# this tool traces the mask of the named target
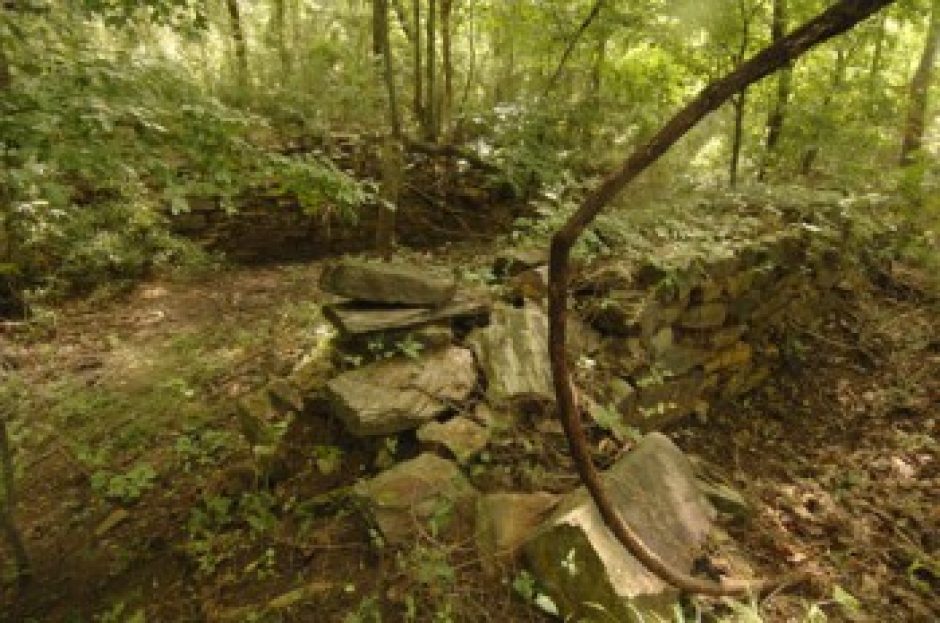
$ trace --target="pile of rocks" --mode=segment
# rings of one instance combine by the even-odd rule
[[[404,265],[343,261],[327,269],[320,288],[347,298],[328,307],[326,313],[341,333],[340,345],[382,339],[410,339],[422,345],[414,352],[379,359],[338,374],[327,373],[323,357],[309,359],[289,375],[241,399],[238,411],[242,428],[263,467],[275,463],[277,440],[291,418],[301,413],[312,396],[324,402],[349,434],[359,437],[380,437],[415,430],[420,453],[354,485],[352,490],[387,544],[401,545],[413,542],[445,505],[452,519],[447,537],[474,535],[485,568],[496,574],[524,556],[563,613],[584,614],[585,603],[593,600],[614,612],[637,607],[641,613],[664,613],[677,594],[657,580],[613,542],[585,491],[580,489],[563,496],[542,492],[478,491],[467,476],[470,465],[485,449],[520,403],[550,405],[553,396],[547,349],[547,319],[539,306],[529,301],[521,307],[493,303],[477,293],[458,293],[454,280]],[[620,510],[665,558],[688,569],[713,516],[697,487],[687,460],[664,436],[652,435],[606,474]]]
[[[320,357],[301,364],[292,374],[241,400],[239,411],[242,428],[260,460],[275,455],[279,420],[301,412],[314,395],[351,436],[365,438],[413,433],[419,443],[419,454],[357,483],[352,490],[388,544],[409,544],[446,504],[463,534],[473,530],[485,567],[495,572],[522,556],[564,616],[587,617],[592,604],[600,604],[616,620],[634,620],[635,614],[667,616],[677,594],[641,566],[612,538],[583,488],[560,497],[546,492],[480,491],[470,482],[468,467],[487,449],[522,403],[544,405],[549,418],[554,397],[548,358],[544,255],[533,251],[501,256],[495,269],[515,305],[491,301],[487,294],[461,290],[452,277],[404,264],[344,260],[325,269],[319,287],[342,298],[323,310],[341,335],[336,343],[347,355],[360,353],[367,362],[336,374]],[[826,277],[833,256],[814,247],[804,231],[797,228],[760,242],[760,248],[678,268],[663,261],[638,263],[608,262],[591,268],[579,281],[581,321],[575,313],[568,331],[575,339],[572,350],[596,363],[580,367],[583,400],[616,406],[628,424],[652,429],[700,407],[705,398],[742,392],[769,375],[769,364],[757,363],[770,352],[764,331],[820,290],[833,285]],[[617,508],[652,549],[677,568],[689,569],[712,524],[714,512],[686,457],[664,435],[651,433],[603,475]],[[369,349],[374,344],[397,346],[385,351]]]

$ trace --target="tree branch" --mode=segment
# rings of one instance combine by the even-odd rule
[[[793,579],[745,581],[735,580],[719,583],[702,580],[670,566],[655,552],[648,548],[617,512],[606,493],[597,468],[593,465],[578,411],[566,353],[566,314],[570,273],[569,258],[572,247],[587,226],[630,182],[668,151],[673,145],[706,116],[748,86],[784,67],[815,46],[850,29],[895,0],[841,0],[790,34],[773,43],[720,79],[709,85],[644,144],[637,149],[586,198],[580,207],[552,237],[550,256],[549,311],[550,355],[558,410],[579,474],[605,523],[625,548],[647,568],[669,584],[687,592],[712,595],[739,595],[763,591]]]
[[[600,13],[605,0],[596,0],[594,5],[569,42],[553,74],[549,80],[543,93],[543,97],[552,91],[563,70],[580,39]]]

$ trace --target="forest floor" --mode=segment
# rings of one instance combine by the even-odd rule
[[[367,452],[319,423],[299,432],[294,444],[341,448],[341,470],[313,469],[311,456],[272,490],[249,481],[244,468],[248,453],[232,415],[232,399],[287,371],[320,338],[322,294],[316,289],[319,263],[224,271],[205,282],[148,282],[115,299],[82,301],[61,307],[31,330],[0,333],[0,364],[11,369],[25,391],[12,427],[21,474],[18,519],[33,561],[34,581],[23,593],[15,589],[9,553],[1,546],[0,621],[452,621],[543,621],[546,617],[514,594],[511,578],[486,581],[468,543],[444,548],[430,537],[399,553],[376,548],[364,524],[350,508],[332,508],[322,493],[351,482],[368,467]],[[807,567],[814,581],[773,595],[758,604],[765,621],[936,621],[940,616],[940,304],[911,270],[900,270],[875,284],[867,283],[846,295],[845,305],[816,331],[792,333],[787,366],[748,398],[714,407],[706,422],[690,422],[671,433],[681,447],[704,460],[711,474],[740,490],[754,509],[751,520],[723,525],[744,557],[758,574]],[[487,265],[490,256],[475,249],[453,249],[437,260],[470,269]],[[543,477],[570,488],[576,482],[564,461],[542,461]],[[705,611],[751,617],[745,605],[700,601]],[[562,451],[565,440],[552,432],[549,442]],[[738,563],[716,558],[712,567],[734,566]]]

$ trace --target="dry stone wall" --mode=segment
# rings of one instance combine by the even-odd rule
[[[681,417],[694,413],[706,417],[711,402],[743,395],[768,379],[786,354],[785,328],[790,324],[810,322],[823,315],[825,307],[847,286],[845,264],[853,255],[849,247],[856,248],[865,241],[831,206],[829,215],[817,214],[813,219],[777,220],[766,233],[724,240],[695,248],[689,244],[662,245],[659,251],[645,257],[616,257],[598,262],[586,270],[579,283],[578,313],[604,337],[587,370],[582,370],[580,383],[597,402],[622,414],[627,424],[644,430],[660,428]]]

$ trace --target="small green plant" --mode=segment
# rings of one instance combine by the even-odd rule
[[[630,438],[636,438],[639,434],[635,428],[626,424],[623,417],[613,405],[601,405],[599,404],[590,410],[590,415],[601,428],[609,432],[619,441],[623,441]]]
[[[343,619],[343,623],[382,623],[382,617],[380,603],[377,596],[372,595],[363,598],[360,602],[356,610],[347,614]]]
[[[207,429],[209,430],[191,431],[178,437],[174,447],[179,460],[185,472],[191,472],[194,468],[211,466],[217,463],[231,448],[235,447],[237,439],[233,432]]]
[[[146,623],[146,614],[143,609],[131,610],[124,601],[119,601],[106,611],[94,617],[95,623]]]
[[[523,600],[530,603],[536,607],[549,614],[557,617],[559,613],[558,607],[551,598],[543,592],[539,586],[535,577],[528,571],[522,570],[515,577],[512,582],[512,588]]]
[[[150,464],[139,464],[122,474],[113,474],[105,470],[100,470],[92,474],[91,481],[92,488],[98,493],[111,500],[127,503],[132,503],[138,501],[142,495],[152,488],[157,477],[157,473]]]
[[[318,470],[322,475],[329,475],[334,473],[342,466],[343,453],[342,449],[336,446],[328,445],[318,445],[313,448],[314,459]]]
[[[229,527],[234,521],[233,509],[234,505],[232,499],[222,496],[210,496],[203,499],[201,506],[196,506],[191,510],[188,525],[189,540],[185,546],[185,550],[193,560],[201,574],[208,575],[214,573],[218,566],[232,556],[231,548],[225,547],[225,540],[221,535],[222,531]]]
[[[271,530],[277,525],[277,518],[273,512],[276,505],[276,500],[273,495],[266,491],[252,493],[244,493],[239,502],[239,513],[255,535],[262,534]]]
[[[245,573],[254,573],[259,580],[267,579],[276,576],[276,571],[277,559],[275,549],[268,547],[262,555],[247,565],[245,568]]]

